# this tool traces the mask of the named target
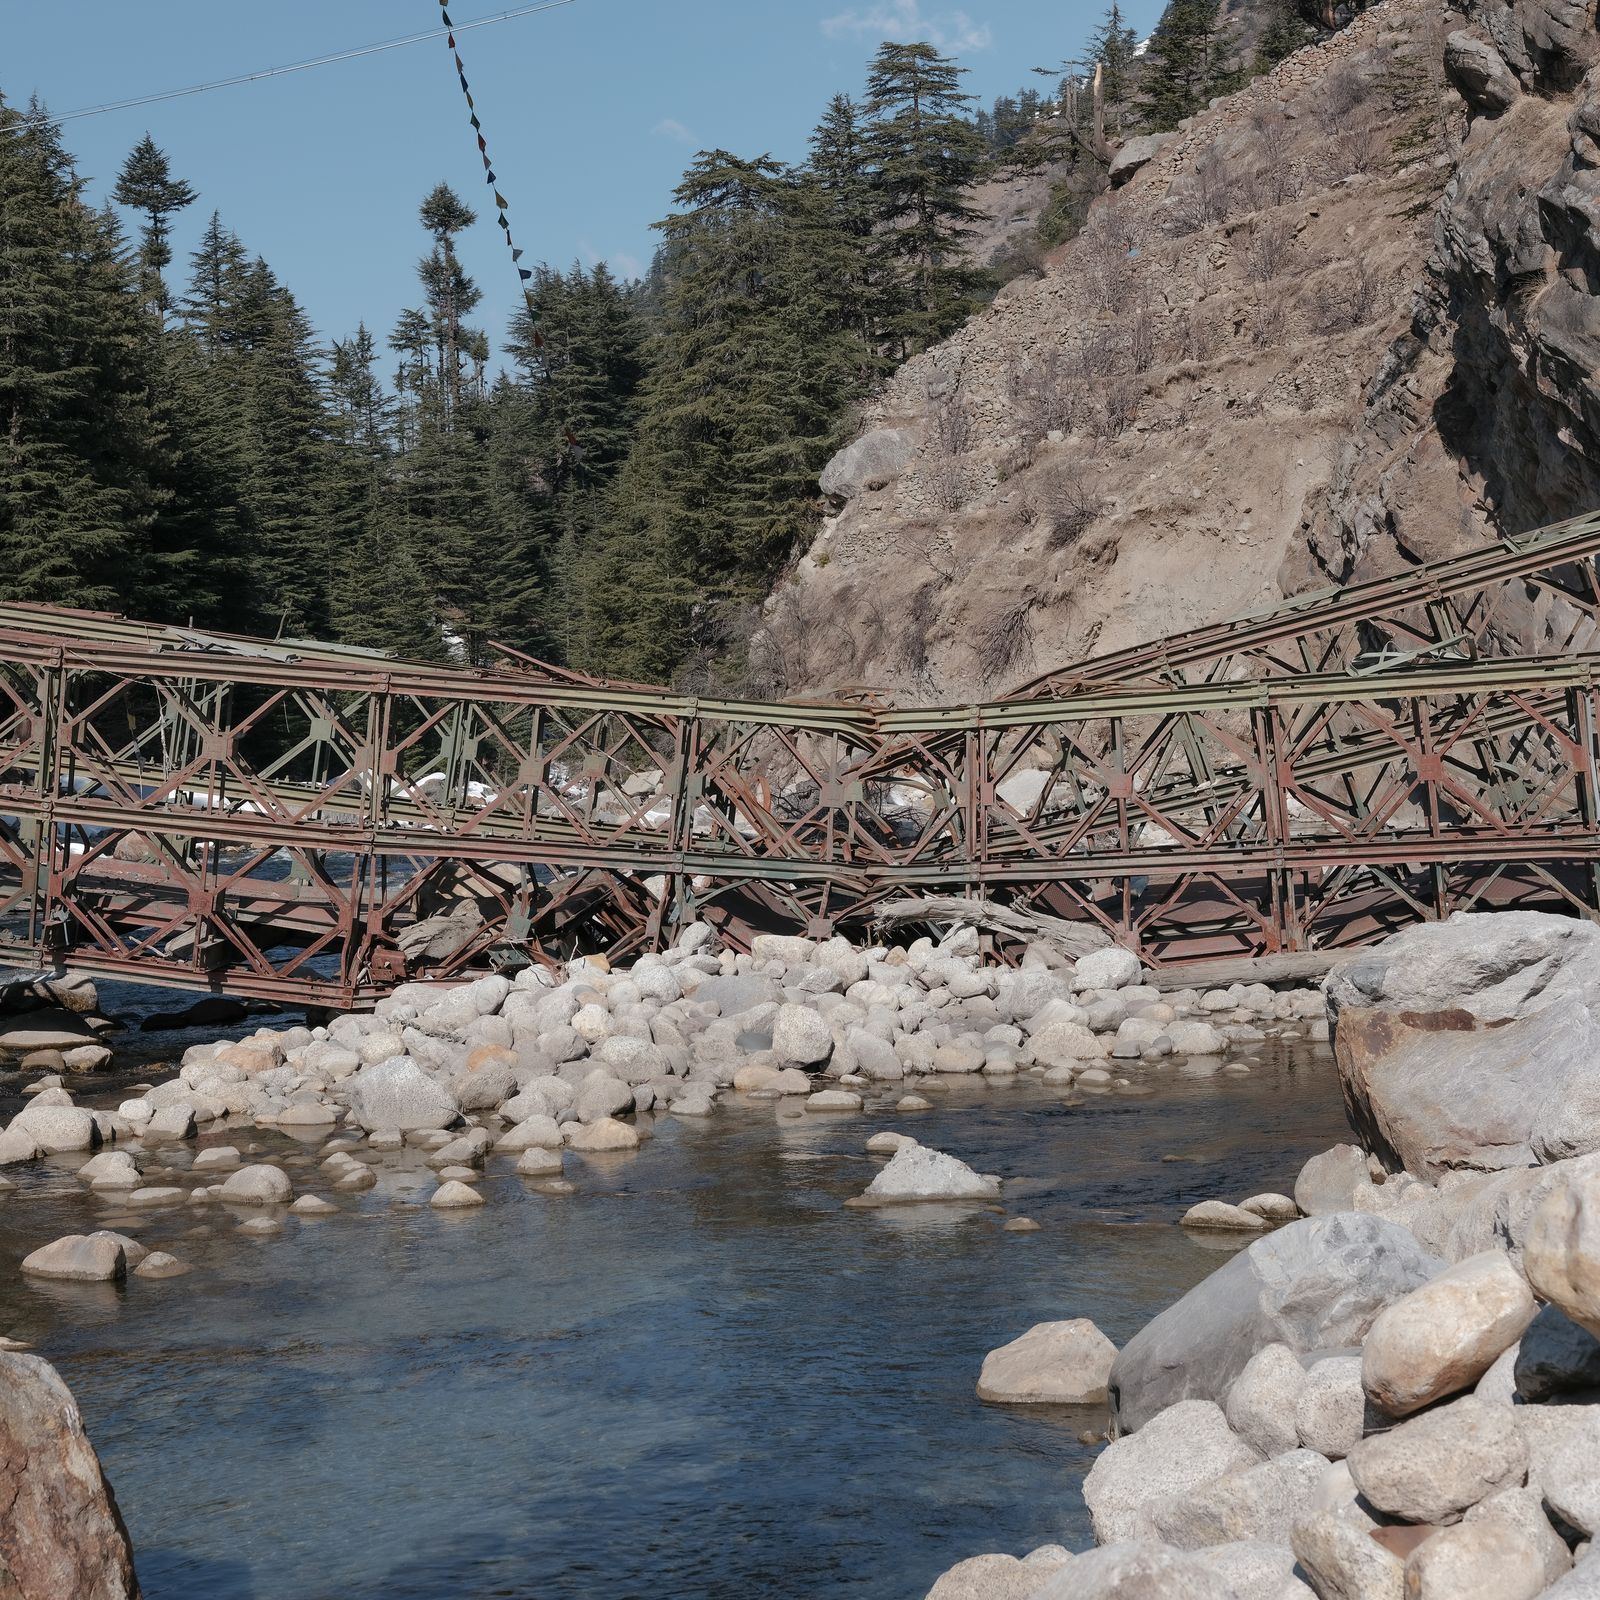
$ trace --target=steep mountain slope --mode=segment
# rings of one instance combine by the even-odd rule
[[[1585,76],[1595,42],[1594,0],[1475,0],[1469,16],[1449,16],[1427,0],[1383,0],[1344,29],[1191,121],[1126,186],[1098,201],[1086,231],[949,341],[903,368],[864,421],[864,435],[823,477],[840,508],[765,609],[764,665],[790,694],[868,685],[909,701],[989,695],[1048,667],[1246,610],[1297,590],[1465,549],[1500,528],[1526,528],[1595,503],[1600,411],[1596,404],[1592,138],[1600,138],[1600,106]]]

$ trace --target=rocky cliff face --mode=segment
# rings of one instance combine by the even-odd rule
[[[1382,355],[1377,384],[1329,483],[1310,505],[1303,565],[1287,564],[1284,581],[1294,587],[1303,576],[1363,577],[1450,551],[1489,529],[1517,532],[1600,506],[1600,256],[1600,144],[1600,85],[1593,70],[1600,54],[1593,0],[1477,0],[1449,19],[1442,57],[1450,81],[1465,99],[1467,123],[1452,151],[1451,176],[1434,220],[1434,244],[1413,308],[1411,328]],[[1534,648],[1551,639],[1532,621],[1517,643]],[[1446,510],[1453,502],[1462,513],[1455,528]]]
[[[766,609],[765,664],[791,694],[872,685],[908,702],[993,695],[1047,668],[1268,604],[1283,595],[1457,552],[1600,504],[1600,256],[1600,42],[1593,0],[1472,0],[1463,14],[1424,0],[1387,0],[1193,121],[1095,208],[1085,232],[953,338],[901,370],[865,422],[864,438],[824,481],[838,509]],[[1549,642],[1548,626],[1529,616],[1517,644]]]

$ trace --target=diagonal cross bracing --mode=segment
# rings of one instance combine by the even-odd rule
[[[63,961],[92,972],[329,1005],[361,1004],[407,976],[445,977],[597,947],[625,956],[664,943],[684,921],[704,916],[736,944],[764,927],[822,935],[869,926],[877,906],[910,893],[982,896],[1097,925],[1154,963],[1339,947],[1451,910],[1515,905],[1600,911],[1595,627],[1600,516],[1084,664],[992,704],[932,709],[700,700],[645,686],[596,682],[512,656],[495,670],[427,666],[311,642],[250,640],[23,605],[0,605],[0,943],[17,959]]]

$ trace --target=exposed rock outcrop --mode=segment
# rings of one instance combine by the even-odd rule
[[[1194,119],[1158,149],[1126,147],[1127,182],[1097,202],[1082,233],[948,341],[907,364],[864,421],[918,439],[902,469],[850,498],[767,606],[763,639],[770,676],[798,692],[870,683],[907,702],[1003,692],[1034,674],[1334,582],[1364,581],[1600,506],[1600,86],[1591,70],[1600,58],[1594,0],[1467,0],[1453,13],[1424,0],[1381,0],[1339,32]],[[1555,650],[1592,638],[1593,624],[1560,602],[1513,597],[1497,618],[1490,647]]]

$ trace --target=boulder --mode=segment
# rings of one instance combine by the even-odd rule
[[[1521,86],[1499,53],[1493,46],[1469,33],[1457,30],[1447,35],[1444,51],[1444,67],[1447,78],[1474,110],[1489,116],[1500,116],[1521,97]]]
[[[736,1017],[760,1005],[783,1003],[782,991],[771,978],[752,974],[710,977],[690,991],[690,998],[697,1004],[709,1003],[716,1007],[722,1018]]]
[[[1117,1347],[1087,1318],[1037,1324],[1017,1339],[993,1351],[985,1358],[977,1386],[978,1398],[1003,1403],[1099,1404],[1105,1400],[1107,1384]]]
[[[1082,1495],[1091,1515],[1097,1540],[1103,1544],[1148,1537],[1152,1527],[1146,1510],[1150,1504],[1187,1493],[1222,1476],[1258,1464],[1259,1454],[1230,1430],[1221,1408],[1205,1400],[1185,1400],[1151,1417],[1139,1432],[1115,1440],[1097,1457],[1083,1483]]]
[[[902,1146],[876,1176],[864,1193],[850,1204],[878,1205],[924,1201],[993,1200],[999,1197],[1001,1185],[999,1178],[979,1174],[955,1157],[922,1145]]]
[[[1338,1356],[1320,1359],[1311,1366],[1296,1401],[1295,1426],[1300,1444],[1330,1460],[1343,1459],[1363,1436],[1366,1400],[1362,1387],[1360,1357]]]
[[[1523,1333],[1537,1310],[1527,1283],[1504,1253],[1492,1249],[1455,1264],[1379,1313],[1364,1343],[1360,1376],[1368,1397],[1389,1416],[1406,1416],[1442,1398],[1470,1388]]]
[[[1311,1449],[1297,1449],[1271,1460],[1236,1469],[1179,1495],[1155,1500],[1145,1506],[1144,1515],[1157,1536],[1180,1549],[1196,1549],[1243,1540],[1271,1540],[1313,1511],[1313,1502],[1329,1461]]]
[[[1492,1519],[1508,1523],[1522,1531],[1536,1552],[1538,1569],[1542,1583],[1553,1583],[1571,1568],[1572,1558],[1565,1541],[1550,1524],[1539,1489],[1531,1485],[1504,1490],[1487,1498],[1468,1510],[1463,1519],[1463,1525],[1471,1525],[1483,1519]]]
[[[1405,1565],[1405,1595],[1410,1600],[1532,1600],[1542,1591],[1545,1582],[1537,1547],[1525,1532],[1500,1518],[1486,1518],[1474,1523],[1463,1523],[1441,1529],[1429,1537],[1410,1554]]]
[[[429,1205],[438,1209],[467,1209],[482,1206],[485,1202],[483,1196],[468,1184],[455,1180],[450,1180],[441,1184],[430,1198]]]
[[[78,1014],[63,1007],[44,1007],[16,1016],[0,1016],[0,1056],[21,1057],[39,1050],[67,1051],[76,1047],[97,1042],[97,1035],[93,1027]]]
[[[1274,1457],[1299,1447],[1299,1437],[1296,1416],[1300,1396],[1308,1376],[1298,1356],[1284,1345],[1272,1343],[1255,1352],[1228,1390],[1222,1406],[1231,1428],[1264,1456]]]
[[[1213,1231],[1241,1233],[1258,1233],[1269,1229],[1274,1225],[1258,1214],[1222,1201],[1211,1200],[1198,1203],[1190,1208],[1179,1221],[1185,1228]]]
[[[408,1056],[398,1056],[364,1068],[348,1080],[346,1087],[354,1120],[364,1129],[406,1132],[443,1129],[452,1126],[459,1118],[459,1110],[453,1097]]]
[[[1600,1335],[1600,1168],[1574,1172],[1554,1187],[1537,1206],[1523,1242],[1522,1267],[1534,1291],[1592,1334]]]
[[[1405,1228],[1375,1215],[1352,1213],[1300,1220],[1256,1240],[1138,1332],[1118,1356],[1108,1391],[1121,1426],[1132,1431],[1164,1407],[1193,1396],[1220,1402],[1256,1351],[1276,1341],[1297,1354],[1359,1345],[1381,1309],[1431,1278],[1441,1266]]]
[[[1175,137],[1174,133],[1164,132],[1136,137],[1123,142],[1113,157],[1107,174],[1112,187],[1121,187],[1160,153],[1161,149]]]
[[[106,1282],[124,1278],[127,1270],[126,1253],[121,1243],[112,1235],[101,1233],[88,1235],[66,1235],[31,1252],[21,1263],[22,1272],[39,1277],[69,1281]]]
[[[132,1155],[124,1151],[103,1151],[88,1160],[78,1171],[76,1176],[94,1186],[105,1188],[135,1188],[140,1180],[139,1171]]]
[[[1204,1553],[1205,1564],[1229,1584],[1236,1600],[1316,1600],[1313,1591],[1302,1582],[1295,1571],[1295,1558],[1287,1543],[1287,1528],[1276,1532],[1273,1540],[1245,1540],[1208,1548]]]
[[[280,1168],[265,1164],[251,1164],[239,1168],[228,1175],[220,1189],[220,1199],[227,1203],[239,1205],[281,1205],[289,1203],[292,1193],[292,1186],[288,1175]]]
[[[535,1148],[558,1151],[563,1143],[560,1126],[552,1117],[542,1114],[534,1114],[519,1122],[496,1140],[494,1147],[499,1152],[516,1153]]]
[[[1600,1151],[1600,1020],[1590,1010],[1590,996],[1600,992],[1600,926],[1530,911],[1461,916],[1407,930],[1333,970],[1326,983],[1336,1057],[1348,1111],[1363,1143],[1390,1164],[1427,1179],[1460,1169],[1495,1171]]]
[[[1153,1541],[1091,1550],[1075,1557],[1035,1593],[1034,1600],[1239,1600],[1233,1586],[1200,1554],[1177,1551]]]
[[[65,1153],[89,1150],[99,1143],[99,1134],[92,1112],[84,1108],[68,1105],[42,1104],[36,1099],[14,1117],[7,1131],[24,1133],[40,1148],[51,1153]]]
[[[805,1102],[806,1111],[821,1112],[841,1111],[852,1112],[862,1110],[863,1098],[852,1090],[838,1089],[828,1089],[809,1094]]]
[[[574,1106],[579,1122],[591,1123],[621,1115],[633,1109],[635,1095],[632,1087],[605,1071],[597,1070],[585,1079],[578,1092]]]
[[[1370,1522],[1337,1510],[1322,1510],[1294,1524],[1290,1535],[1292,1550],[1305,1577],[1319,1600],[1404,1600],[1404,1566],[1396,1556],[1369,1536]]]
[[[135,1600],[139,1593],[127,1532],[70,1392],[54,1368],[39,1357],[0,1352],[0,1499],[7,1509],[0,1521],[0,1572],[4,1572],[4,1592],[21,1600]]]
[[[558,1150],[537,1146],[529,1146],[523,1150],[517,1162],[515,1170],[519,1175],[542,1178],[560,1175],[563,1169],[562,1157]]]
[[[1600,1340],[1568,1317],[1558,1306],[1551,1304],[1541,1308],[1525,1330],[1516,1348],[1513,1370],[1514,1391],[1530,1402],[1544,1401],[1566,1394],[1600,1389]]]
[[[778,1010],[772,1027],[772,1049],[775,1056],[785,1065],[806,1067],[819,1066],[828,1060],[834,1049],[833,1034],[826,1020],[816,1011],[807,1006],[784,1004]]]
[[[1061,1561],[1025,1560],[1003,1554],[987,1554],[969,1558],[942,1574],[927,1595],[925,1600],[1030,1600],[1071,1558],[1064,1553]]]
[[[1412,1523],[1454,1524],[1470,1506],[1501,1490],[1520,1486],[1528,1472],[1529,1450],[1517,1427],[1513,1410],[1468,1395],[1363,1439],[1347,1456],[1353,1482],[1367,1501],[1379,1511]]]
[[[633,1127],[609,1117],[603,1117],[594,1121],[573,1126],[568,1144],[572,1150],[588,1153],[620,1151],[638,1149],[640,1142],[639,1135]]]
[[[880,427],[871,430],[833,456],[821,471],[819,485],[823,494],[836,500],[851,500],[866,490],[881,488],[899,476],[910,460],[914,449],[914,438],[904,428]]]
[[[185,1275],[192,1270],[188,1265],[165,1251],[151,1251],[133,1270],[135,1276],[146,1279],[166,1279]]]
[[[1355,1201],[1357,1194],[1371,1187],[1366,1152],[1353,1145],[1341,1144],[1313,1156],[1303,1166],[1294,1186],[1294,1201],[1300,1212],[1309,1217],[1356,1209]]]
[[[1116,946],[1110,946],[1081,957],[1075,964],[1073,975],[1073,989],[1079,991],[1120,989],[1140,983],[1141,969],[1139,958],[1131,952]]]
[[[1531,1477],[1552,1515],[1588,1539],[1600,1532],[1600,1473],[1595,1469],[1600,1457],[1600,1407],[1585,1405],[1556,1408],[1566,1413],[1555,1428],[1545,1428],[1537,1454],[1533,1456]]]

